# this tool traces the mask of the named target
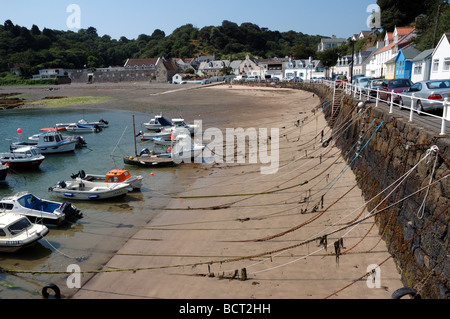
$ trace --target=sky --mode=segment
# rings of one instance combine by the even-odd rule
[[[42,30],[46,28],[66,31],[71,30],[76,32],[80,28],[86,29],[92,26],[97,29],[99,36],[108,35],[115,39],[125,36],[129,39],[135,39],[141,34],[151,35],[155,29],[163,30],[167,36],[172,33],[174,29],[189,23],[200,29],[206,26],[221,26],[223,19],[239,24],[249,22],[273,31],[287,32],[291,30],[310,35],[335,36],[343,38],[347,38],[364,30],[370,29],[367,25],[367,20],[372,11],[371,6],[376,5],[376,0],[241,0],[208,1],[188,0],[130,0],[126,1],[106,0],[0,0],[0,25],[9,19],[15,24],[29,28],[34,24]]]

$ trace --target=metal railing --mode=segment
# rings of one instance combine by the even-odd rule
[[[450,122],[450,99],[446,96],[443,101],[433,100],[433,103],[442,105],[442,116],[426,112],[423,110],[417,110],[417,100],[424,100],[415,96],[414,93],[407,95],[403,93],[395,93],[393,89],[391,92],[385,91],[380,91],[380,89],[371,89],[366,87],[362,88],[347,82],[339,82],[327,80],[322,80],[318,82],[316,81],[310,83],[320,83],[334,89],[339,88],[343,90],[345,94],[361,100],[375,100],[375,107],[378,107],[380,102],[384,102],[388,104],[389,108],[389,113],[393,113],[394,106],[397,106],[402,109],[409,109],[409,121],[413,123],[415,111],[419,115],[423,114],[432,117],[439,119],[441,122],[441,129],[439,135],[446,136],[446,122]],[[409,105],[403,105],[393,100],[403,101],[405,98],[412,101]],[[386,95],[386,99],[382,99],[380,96],[380,92]],[[440,106],[435,107],[440,109]]]

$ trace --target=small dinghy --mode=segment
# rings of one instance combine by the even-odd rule
[[[49,191],[62,198],[69,198],[79,200],[100,200],[124,196],[133,189],[130,184],[124,183],[115,183],[93,182],[82,179],[78,177],[73,181],[59,181],[54,187],[50,187]]]
[[[85,171],[81,170],[76,174],[72,174],[71,177],[73,179],[80,178],[87,181],[98,181],[106,183],[126,183],[130,185],[134,189],[140,189],[142,185],[143,177],[140,175],[132,176],[129,171],[125,169],[112,169],[105,174],[107,175],[100,175],[85,173]]]

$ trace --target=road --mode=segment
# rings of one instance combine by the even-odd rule
[[[430,115],[418,115],[415,111],[413,114],[413,123],[421,126],[428,130],[435,132],[436,134],[440,134],[441,130],[442,120],[440,117],[442,116],[442,112],[435,112]],[[410,116],[410,109],[404,109],[400,110],[400,108],[394,104],[393,110],[393,114],[405,117],[408,121]],[[378,107],[385,109],[389,112],[389,104],[380,101]],[[446,134],[449,135],[450,133],[450,121],[447,120],[445,130]],[[375,102],[372,98],[371,103],[375,104]]]

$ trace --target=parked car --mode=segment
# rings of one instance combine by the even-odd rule
[[[371,77],[367,77],[363,76],[365,77],[358,77],[355,82],[357,92],[358,91],[359,92],[360,88],[364,93],[368,93],[367,92],[365,89],[367,86],[369,82],[372,78]]]
[[[336,87],[341,86],[344,82],[348,82],[347,76],[343,75],[337,75],[334,79],[335,85]]]
[[[393,97],[393,103],[398,103],[399,101],[399,97],[396,93],[403,93],[403,92],[411,87],[413,83],[408,79],[404,78],[399,78],[401,79],[385,79],[379,88],[380,99],[384,99],[385,100],[389,103]],[[390,92],[394,91],[394,95],[395,96],[391,97],[392,93]]]
[[[354,84],[356,83],[357,79],[362,77],[366,77],[365,74],[355,74],[357,75],[353,75],[351,79],[351,83]]]
[[[446,97],[450,98],[450,79],[444,79],[442,80],[435,80],[421,81],[413,84],[409,89],[405,90],[400,98],[399,102],[401,110],[403,107],[401,106],[411,107],[411,97],[413,93],[415,98],[413,107],[418,114],[420,114],[425,111],[429,111],[443,109],[443,102]]]
[[[376,97],[377,95],[377,91],[378,87],[380,87],[384,80],[385,79],[379,78],[377,79],[373,79],[368,82],[367,89],[369,92],[370,96],[372,96]]]

